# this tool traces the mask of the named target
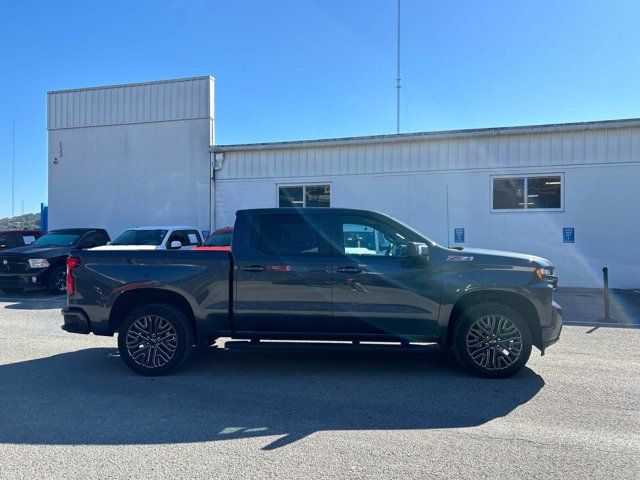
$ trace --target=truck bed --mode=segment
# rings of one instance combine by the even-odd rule
[[[130,305],[143,297],[156,295],[159,301],[173,293],[186,299],[196,319],[202,320],[200,327],[212,331],[227,330],[231,328],[229,322],[231,284],[230,279],[231,253],[222,251],[142,251],[85,251],[73,251],[70,255],[80,257],[80,266],[74,269],[73,274],[76,281],[76,292],[68,296],[67,309],[81,308],[91,320],[91,331],[96,334],[113,335],[114,329],[111,320],[125,302]]]

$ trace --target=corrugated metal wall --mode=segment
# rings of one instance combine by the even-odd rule
[[[545,167],[524,167],[496,170],[457,170],[413,173],[409,174],[343,175],[315,177],[226,180],[217,182],[216,201],[217,227],[234,224],[236,209],[277,207],[277,185],[315,182],[331,184],[331,206],[376,210],[397,218],[413,226],[430,238],[444,245],[454,242],[454,228],[465,228],[465,242],[458,246],[491,248],[535,254],[547,258],[557,266],[561,286],[602,287],[602,266],[609,267],[610,285],[615,288],[640,288],[640,243],[634,240],[640,236],[640,190],[637,186],[640,175],[640,162],[630,163]],[[528,211],[492,212],[491,178],[494,173],[517,175],[563,173],[564,208],[557,211]],[[563,243],[563,227],[575,227],[575,243]]]
[[[373,209],[392,215],[412,225],[441,243],[452,242],[454,228],[465,228],[467,246],[494,248],[532,253],[546,257],[557,265],[562,286],[597,287],[601,285],[601,267],[609,266],[611,285],[620,288],[639,287],[638,262],[640,247],[630,240],[640,235],[640,191],[636,186],[640,172],[640,127],[636,125],[600,127],[590,125],[586,128],[559,126],[557,131],[525,131],[488,134],[467,134],[445,138],[396,139],[389,141],[357,139],[355,145],[341,139],[334,143],[282,147],[277,145],[224,147],[224,165],[218,176],[215,198],[217,226],[232,225],[237,208],[277,207],[277,187],[282,184],[327,183],[331,185],[331,206]],[[563,174],[563,208],[556,211],[493,212],[491,202],[491,176],[497,174],[552,174]],[[563,227],[575,227],[576,243],[563,243]]]
[[[213,77],[198,77],[194,78],[134,84],[49,92],[47,97],[48,107],[48,130],[83,127],[152,122],[207,118],[213,118]]]
[[[129,227],[158,224],[187,224],[202,229],[211,229],[210,145],[213,141],[213,80],[210,76],[188,79],[48,93],[49,153],[49,208],[50,228],[89,226],[106,228],[112,236]]]
[[[512,134],[385,143],[372,143],[352,145],[318,146],[275,149],[261,149],[225,152],[224,167],[219,175],[220,179],[278,178],[352,174],[370,174],[421,171],[456,170],[486,168],[490,169],[628,162],[638,161],[640,157],[640,127],[594,129],[577,131]]]

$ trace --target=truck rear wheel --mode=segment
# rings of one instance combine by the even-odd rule
[[[510,376],[521,370],[529,359],[532,346],[532,335],[527,324],[520,314],[512,308],[496,303],[488,303],[473,307],[464,312],[464,316],[457,326],[454,338],[454,348],[456,356],[463,366],[477,375],[493,378],[502,378]]]
[[[127,315],[119,329],[118,342],[120,355],[126,365],[138,374],[149,376],[157,376],[166,374],[178,367],[187,359],[191,351],[193,343],[193,333],[191,325],[186,317],[179,309],[167,304],[151,304],[137,308]]]

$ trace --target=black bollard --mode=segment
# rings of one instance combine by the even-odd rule
[[[609,321],[610,319],[609,304],[609,298],[608,275],[608,269],[607,267],[603,267],[604,287],[604,298],[605,314],[605,318],[604,316],[605,321]]]
[[[604,292],[604,306],[605,314],[604,318],[600,319],[601,322],[616,322],[610,316],[609,288],[608,279],[608,268],[603,266],[602,272],[603,270]]]

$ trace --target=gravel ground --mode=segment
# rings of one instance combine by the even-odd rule
[[[276,345],[252,347],[236,342],[197,353],[176,375],[155,379],[136,376],[124,367],[114,348],[116,339],[67,334],[61,331],[60,301],[42,294],[16,299],[0,297],[0,478],[293,478],[632,478],[639,478],[640,466],[640,329],[567,326],[560,341],[541,358],[536,350],[524,372],[508,380],[485,380],[468,376],[442,354],[426,347],[414,350],[313,346],[283,348]]]

